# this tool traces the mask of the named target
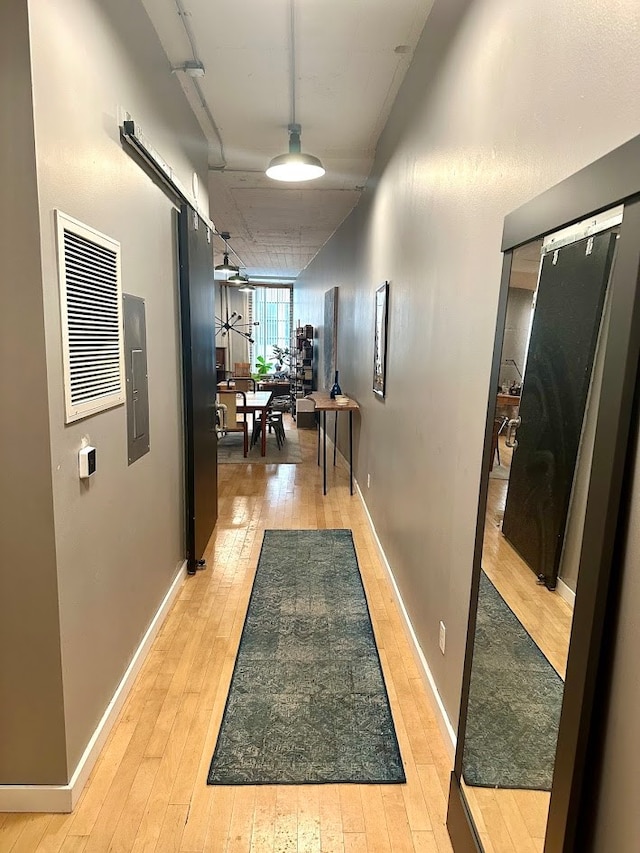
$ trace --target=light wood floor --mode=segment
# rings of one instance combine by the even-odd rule
[[[537,584],[534,574],[500,533],[509,481],[491,478],[489,484],[483,552],[483,569],[557,672],[564,678],[571,630],[572,610],[557,592],[552,592]],[[486,853],[543,853],[550,794],[542,791],[491,789],[463,785],[475,822],[480,834]],[[501,437],[500,452],[502,464],[509,467],[511,454]]]
[[[220,517],[206,555],[208,568],[187,581],[156,640],[73,815],[0,815],[0,853],[116,853],[258,851],[265,853],[416,851],[424,853],[451,853],[445,822],[450,763],[428,697],[405,636],[388,581],[378,559],[358,496],[349,496],[347,474],[341,467],[330,471],[328,496],[322,497],[320,472],[315,463],[315,432],[299,430],[306,464],[281,466],[222,465],[219,471]],[[262,539],[264,528],[326,528],[351,527],[370,607],[406,771],[407,785],[352,785],[207,787],[206,776],[223,710]]]

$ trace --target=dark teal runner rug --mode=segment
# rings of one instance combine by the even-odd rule
[[[475,642],[473,655],[463,762],[463,778],[469,786],[551,790],[564,683],[493,585],[482,571],[480,583]]]
[[[221,727],[208,776],[211,785],[337,783],[398,783],[406,780],[369,613],[350,530],[266,530]]]

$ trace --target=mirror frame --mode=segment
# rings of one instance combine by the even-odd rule
[[[483,849],[461,784],[464,747],[490,465],[492,430],[496,404],[493,389],[497,388],[513,250],[518,247],[624,203],[624,212],[610,285],[611,315],[606,341],[602,387],[597,414],[595,438],[580,557],[580,571],[571,634],[544,853],[569,853],[581,849],[593,807],[586,779],[597,770],[601,727],[594,701],[599,692],[608,696],[606,663],[612,650],[615,613],[614,562],[619,573],[626,531],[626,491],[630,474],[626,464],[633,450],[632,424],[640,347],[640,139],[639,135],[540,195],[505,217],[501,250],[504,254],[484,440],[463,678],[455,760],[450,783],[447,826],[455,853],[482,853]]]

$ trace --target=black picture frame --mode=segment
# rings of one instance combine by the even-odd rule
[[[586,849],[594,811],[595,783],[604,728],[604,703],[595,699],[607,695],[607,673],[612,653],[616,612],[614,591],[617,587],[626,538],[629,485],[633,447],[631,430],[639,372],[640,344],[640,135],[561,182],[505,218],[502,248],[504,255],[490,388],[497,387],[502,337],[513,251],[519,246],[615,206],[625,204],[617,254],[611,285],[610,319],[581,553],[580,576],[576,599],[544,853],[566,853]],[[476,531],[470,606],[455,765],[451,777],[447,825],[455,853],[476,853],[483,848],[461,784],[463,754],[481,560],[495,396],[489,394]]]
[[[375,295],[374,351],[373,360],[373,390],[376,395],[384,399],[386,392],[387,344],[388,336],[389,287],[389,281],[387,281],[377,289]]]

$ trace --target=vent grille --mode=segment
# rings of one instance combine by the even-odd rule
[[[120,267],[120,247],[118,243],[58,212],[58,228],[63,344],[65,371],[66,422],[74,421],[124,402],[123,351]]]

